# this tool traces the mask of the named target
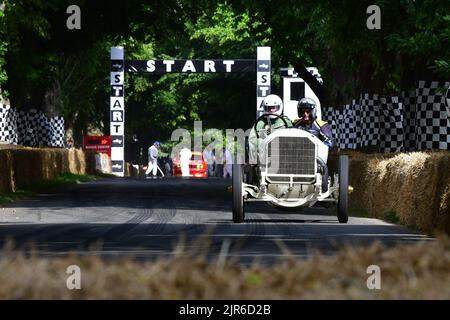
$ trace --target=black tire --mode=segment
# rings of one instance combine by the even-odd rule
[[[241,164],[233,164],[232,169],[232,205],[233,223],[242,223],[245,218],[244,203],[244,199],[242,195],[243,172],[243,168]]]
[[[347,155],[341,155],[339,158],[339,193],[337,209],[337,215],[339,223],[348,223],[348,196],[349,174],[349,159]]]

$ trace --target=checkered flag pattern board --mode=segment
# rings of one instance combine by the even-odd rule
[[[18,144],[29,145],[32,139],[33,132],[30,121],[29,122],[28,116],[28,112],[26,112],[21,110],[17,112],[17,116],[16,120],[17,126]]]
[[[323,120],[327,121],[330,125],[338,147],[342,149],[356,149],[371,146],[379,146],[381,151],[388,152],[410,151],[430,149],[439,149],[450,150],[450,88],[450,82],[444,83],[425,81],[420,81],[415,91],[404,93],[397,97],[389,97],[385,98],[370,94],[364,94],[350,104],[342,108],[323,108]],[[20,144],[34,146],[41,146],[64,147],[65,134],[64,125],[64,119],[60,117],[48,118],[43,113],[35,111],[17,111],[9,106],[0,103],[0,143]]]
[[[342,129],[341,134],[343,135],[340,140],[341,140],[341,149],[356,149],[356,114],[355,109],[353,105],[346,105],[343,111],[343,118],[341,121]]]
[[[447,88],[446,97],[446,104],[447,108],[450,108],[450,82],[448,82],[445,84],[445,88]]]
[[[363,143],[362,138],[362,108],[358,100],[353,100],[352,103],[353,116],[354,128],[354,148],[361,148]]]
[[[50,129],[51,127],[50,136],[50,145],[54,147],[59,147],[63,148],[65,145],[65,137],[64,118],[62,117],[57,117],[59,116],[50,119]]]
[[[295,68],[280,68],[280,75],[283,77],[298,77],[298,73],[293,69]]]
[[[322,84],[323,84],[323,80],[320,73],[319,74],[319,70],[315,67],[306,67],[307,71],[311,73],[317,80],[319,82]]]
[[[35,115],[36,123],[36,139],[38,144],[41,145],[49,145],[49,143],[51,139],[51,128],[49,124],[49,122],[46,116],[42,113],[39,113]]]
[[[450,82],[444,83],[420,81],[416,90],[402,94],[397,97],[380,97],[374,94],[363,94],[357,100],[353,100],[351,105],[347,105],[342,108],[323,108],[323,117],[331,126],[337,145],[341,149],[357,149],[372,146],[378,146],[381,152],[396,152],[432,149],[439,149],[450,150],[450,106],[446,102],[447,96],[450,100],[450,93],[445,93],[450,86]]]
[[[383,152],[400,152],[404,151],[404,140],[403,117],[403,103],[399,101],[399,97],[380,98],[381,105],[380,114],[380,129],[379,133],[380,137],[380,147]]]
[[[345,133],[346,135],[344,124],[344,113],[343,108],[338,108],[340,109],[336,109],[336,116],[335,116],[337,128],[337,133],[336,142],[338,146],[342,149],[346,148],[345,147],[345,138],[346,140]]]
[[[335,119],[335,114],[334,110],[336,109],[329,107],[326,107],[322,108],[322,120],[327,122],[330,125],[332,133],[334,137],[337,137],[337,125]]]
[[[450,111],[445,102],[445,94],[439,93],[437,89],[441,86],[437,81],[430,82],[424,81],[420,81],[417,90],[416,88],[417,108],[417,129],[416,133],[417,149],[421,150],[426,149],[441,149],[450,150]],[[449,83],[445,83],[443,88],[448,88]]]
[[[401,97],[403,101],[403,117],[404,139],[404,151],[409,152],[417,150],[416,141],[416,136],[417,124],[416,126],[417,119],[416,98],[415,91],[411,91],[406,93],[403,93]]]
[[[17,144],[18,139],[17,134],[17,127],[16,122],[17,118],[17,114],[14,109],[7,105],[1,104],[0,107],[0,143],[10,143]]]
[[[9,109],[6,105],[0,104],[0,142],[7,142],[9,139],[9,130],[7,127],[7,122],[8,124],[7,118],[8,118],[7,114],[9,113]]]
[[[364,148],[364,147],[378,145],[379,137],[379,99],[378,95],[364,94],[360,96],[359,102],[361,115],[360,121],[361,125],[361,131],[360,143],[359,147]]]
[[[340,149],[355,149],[357,142],[357,131],[355,127],[355,123],[357,123],[356,116],[358,111],[354,110],[351,105],[347,105],[343,108],[323,108],[323,120],[328,122],[330,124],[333,136],[337,145]]]
[[[17,111],[9,106],[1,104],[0,107],[0,143],[17,144],[21,145],[36,146],[64,147],[65,130],[64,127],[64,119],[60,117],[49,118],[44,114],[35,110],[28,111]]]

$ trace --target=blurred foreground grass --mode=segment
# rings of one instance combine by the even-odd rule
[[[218,258],[216,262],[207,262],[203,256],[190,254],[179,245],[172,258],[160,258],[154,261],[139,262],[129,258],[115,259],[103,259],[93,254],[85,256],[70,255],[58,258],[42,258],[37,255],[25,256],[7,248],[3,250],[0,260],[0,299],[450,299],[450,238],[443,236],[434,241],[412,245],[401,245],[394,248],[387,248],[378,243],[368,247],[344,247],[332,256],[314,254],[303,260],[292,258],[286,258],[272,265],[262,265],[256,262],[249,266],[243,266],[223,256]],[[66,270],[69,265],[78,265],[81,269],[81,290],[68,290],[66,286],[67,277]],[[368,277],[367,268],[372,265],[380,266],[381,273],[381,290],[369,290],[367,286]]]

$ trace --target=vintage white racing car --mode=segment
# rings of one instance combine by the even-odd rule
[[[328,147],[318,138],[310,132],[295,128],[287,128],[274,131],[263,140],[262,147],[259,152],[259,159],[258,164],[234,164],[232,175],[232,200],[233,222],[238,223],[245,221],[245,208],[247,202],[262,201],[267,202],[279,208],[290,211],[312,206],[319,202],[327,205],[335,205],[337,217],[340,223],[346,223],[348,219],[349,163],[348,155],[339,155],[339,163],[337,171],[329,175],[327,166],[328,154]],[[323,188],[324,183],[328,184]]]

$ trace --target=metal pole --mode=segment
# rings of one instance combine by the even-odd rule
[[[257,47],[257,93],[256,118],[263,114],[263,109],[261,108],[261,104],[264,98],[271,93],[271,47]]]
[[[111,153],[112,169],[112,173],[117,176],[124,177],[124,127],[125,117],[124,94],[124,51],[123,47],[111,47],[111,64],[110,83],[111,87],[110,106],[110,134],[112,137]]]

